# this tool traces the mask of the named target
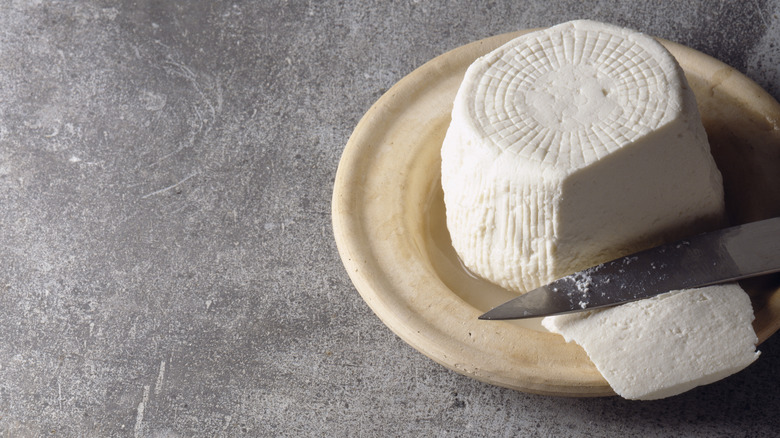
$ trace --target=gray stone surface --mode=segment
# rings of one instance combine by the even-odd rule
[[[542,436],[775,436],[780,428],[780,344],[775,336],[762,346],[763,356],[745,372],[668,400],[640,403],[616,399],[569,399],[531,395],[479,383],[440,367],[395,337],[363,303],[340,263],[330,225],[331,189],[340,154],[358,119],[386,89],[428,59],[468,42],[496,34],[584,17],[629,26],[697,48],[738,68],[780,98],[780,1],[613,2],[545,1],[479,3],[343,1],[10,1],[0,2],[0,433],[6,437],[69,436]]]

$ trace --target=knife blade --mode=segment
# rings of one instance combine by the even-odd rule
[[[778,217],[700,234],[686,239],[649,249],[604,263],[567,276],[528,292],[493,309],[478,318],[485,320],[498,320],[531,318],[583,311],[612,306],[655,296],[669,291],[707,286],[780,271],[780,217]]]

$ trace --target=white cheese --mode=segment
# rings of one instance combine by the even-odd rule
[[[721,177],[711,156],[694,97],[676,61],[658,42],[640,33],[591,21],[575,21],[521,36],[478,60],[469,67],[453,105],[452,120],[442,147],[442,184],[452,245],[471,271],[508,289],[523,292],[580,269],[662,241],[674,239],[719,221],[724,208]]]
[[[574,21],[519,37],[476,61],[468,70],[455,99],[451,123],[442,146],[442,181],[448,226],[454,247],[466,266],[480,276],[514,291],[524,292],[571,273],[664,241],[670,241],[720,224],[725,211],[721,176],[714,163],[693,95],[677,62],[658,42],[640,33],[591,21]],[[660,398],[717,380],[743,368],[757,358],[749,298],[736,284],[679,292],[606,310],[544,319],[545,327],[581,345],[616,392],[628,398]]]
[[[543,326],[553,332],[563,335],[567,342],[573,341],[582,346],[597,368],[617,394],[629,399],[658,399],[678,394],[698,386],[714,382],[743,369],[754,361],[760,353],[754,349],[757,339],[752,327],[753,313],[749,298],[737,284],[730,284],[667,293],[656,297],[598,311],[549,317],[542,319]]]

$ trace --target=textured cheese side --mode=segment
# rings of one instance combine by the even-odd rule
[[[692,92],[674,58],[655,40],[637,32],[590,21],[575,21],[519,37],[476,61],[467,71],[454,103],[452,121],[442,145],[442,185],[452,243],[465,265],[477,274],[508,289],[523,292],[570,273],[665,240],[673,240],[719,223],[724,208],[721,176],[714,163]]]
[[[757,339],[752,327],[753,311],[748,296],[736,283],[696,289],[671,292],[652,298],[598,311],[547,317],[542,320],[543,326],[553,332],[563,335],[567,342],[573,341],[582,346],[590,358],[615,392],[625,398],[647,400],[672,396],[702,385],[714,382],[743,369],[753,362],[761,354],[754,349]]]

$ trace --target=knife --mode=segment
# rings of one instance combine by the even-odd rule
[[[701,234],[676,242],[649,249],[580,271],[528,292],[493,309],[478,318],[485,320],[522,319],[591,310],[652,297],[669,291],[707,286],[780,271],[780,217],[777,217]]]

